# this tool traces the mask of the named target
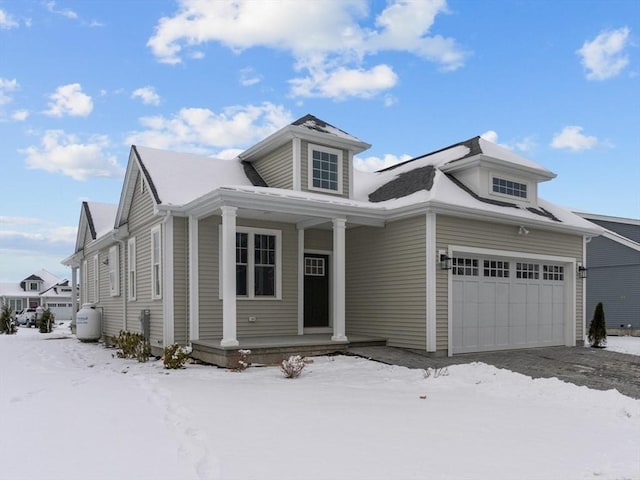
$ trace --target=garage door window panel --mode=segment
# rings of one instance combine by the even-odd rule
[[[543,280],[556,281],[564,281],[564,267],[560,265],[543,265]]]
[[[452,260],[452,271],[453,275],[464,276],[478,276],[479,274],[478,260],[477,259],[458,257],[454,257]]]
[[[498,278],[509,278],[509,261],[488,260],[484,260],[484,267],[483,271],[485,277]]]

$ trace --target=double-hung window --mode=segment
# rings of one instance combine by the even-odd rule
[[[341,194],[342,190],[343,152],[340,150],[327,147],[309,144],[308,153],[308,185],[309,189]]]
[[[277,230],[264,229],[245,227],[237,227],[235,255],[236,261],[236,295],[241,298],[256,299],[281,299],[281,232]]]
[[[129,239],[127,244],[128,250],[128,296],[129,300],[136,300],[137,287],[136,280],[136,244],[135,237]]]
[[[110,247],[108,255],[109,278],[110,296],[117,296],[120,294],[119,289],[119,258],[118,245],[113,245],[115,246]]]
[[[162,279],[161,256],[161,230],[159,225],[151,229],[151,267],[152,299],[160,299],[162,296]]]

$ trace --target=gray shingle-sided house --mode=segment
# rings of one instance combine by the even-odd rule
[[[137,146],[131,148],[123,188],[111,226],[100,234],[90,228],[91,205],[83,205],[75,252],[63,262],[82,273],[82,302],[93,301],[102,309],[104,336],[115,335],[120,329],[140,330],[140,313],[146,311],[150,319],[150,342],[157,349],[175,342],[193,344],[195,357],[225,365],[224,352],[263,345],[298,348],[303,344],[342,346],[361,339],[381,339],[392,346],[420,349],[435,355],[553,345],[581,345],[584,335],[584,282],[576,273],[584,261],[586,239],[601,233],[597,226],[538,197],[538,183],[553,179],[556,174],[479,136],[372,174],[355,170],[353,158],[371,145],[308,114],[228,161]]]
[[[640,331],[640,220],[585,213],[577,213],[584,218],[604,228],[602,235],[591,240],[587,245],[587,264],[589,268],[586,292],[587,322],[591,317],[598,302],[603,302],[607,326],[611,333],[622,326],[626,328],[630,324],[635,331]]]

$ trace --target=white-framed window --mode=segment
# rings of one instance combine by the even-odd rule
[[[13,312],[16,313],[20,312],[23,308],[23,303],[22,299],[9,299],[8,303]]]
[[[127,247],[128,251],[127,259],[128,259],[127,269],[128,275],[128,300],[136,300],[137,289],[136,260],[136,244],[135,237],[132,238],[128,239]]]
[[[97,253],[93,258],[93,296],[92,298],[93,302],[99,302],[99,256]]]
[[[239,226],[236,229],[236,294],[238,298],[249,299],[281,299],[282,256],[281,251],[281,231],[277,230]],[[222,294],[223,273],[220,268],[220,299]],[[219,259],[223,259],[222,244],[220,240],[219,245]],[[221,239],[221,225],[219,238]]]
[[[38,282],[29,282],[28,289],[31,291],[37,291],[38,289]]]
[[[505,261],[491,260],[484,260],[484,277],[501,278],[509,278],[509,262]]]
[[[500,194],[524,199],[528,199],[528,188],[527,184],[495,176],[492,179],[492,192]]]
[[[162,257],[161,251],[162,253],[161,229],[159,225],[151,228],[151,277],[152,299],[160,299],[162,296],[162,267],[161,263]]]
[[[89,302],[88,291],[88,263],[86,259],[82,261],[80,274],[81,278],[81,290],[80,294],[81,300],[81,304]]]
[[[308,189],[342,194],[342,186],[343,180],[342,176],[343,166],[343,154],[342,150],[311,144],[309,144],[308,151]]]
[[[110,296],[117,296],[120,294],[119,283],[119,254],[118,247],[119,246],[115,245],[110,247],[108,255],[109,280]]]
[[[535,280],[539,279],[539,272],[540,268],[539,264],[523,263],[518,262],[516,265],[516,278],[519,279],[535,279]]]
[[[564,266],[558,265],[543,265],[543,280],[558,281],[564,281]]]
[[[457,257],[453,257],[452,260],[452,274],[460,276],[479,276],[479,270],[478,259]]]
[[[305,257],[305,276],[325,276],[325,259],[316,257]]]

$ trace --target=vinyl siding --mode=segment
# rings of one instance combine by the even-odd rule
[[[609,327],[618,327],[631,324],[634,328],[640,328],[640,252],[603,237],[595,237],[587,245],[587,260],[586,264],[588,268],[586,313],[587,327],[589,326],[597,303],[602,302],[604,309],[606,322]]]
[[[329,195],[335,195],[347,198],[349,198],[349,151],[342,149],[338,149],[342,151],[343,160],[342,167],[342,189],[343,187],[342,194],[339,195],[324,191],[321,192],[313,191],[317,193],[323,193]],[[301,143],[301,181],[302,191],[309,191],[308,172],[308,163],[309,157],[308,152],[309,142],[303,140]],[[318,143],[312,143],[315,145],[325,146],[329,148],[336,148],[330,145]]]
[[[360,227],[346,230],[346,324],[347,334],[371,335],[387,339],[390,346],[425,349],[426,343],[426,222],[425,215],[388,223],[384,228]]]
[[[318,250],[333,251],[333,234],[332,230],[307,229],[304,233],[305,250]]]
[[[251,336],[292,335],[297,334],[297,232],[294,225],[288,224],[253,221],[237,218],[237,225],[242,226],[280,230],[282,234],[282,300],[259,300],[237,299],[237,337]],[[220,338],[222,334],[222,302],[219,297],[219,274],[218,270],[219,234],[220,217],[209,217],[200,221],[199,228],[199,277],[200,339]],[[257,317],[255,322],[248,322],[248,317]]]
[[[539,230],[530,227],[528,235],[518,235],[518,225],[506,225],[447,216],[439,215],[436,218],[436,250],[440,249],[447,250],[449,245],[456,245],[479,248],[520,252],[543,255],[558,256],[574,258],[578,261],[582,261],[582,252],[583,238],[579,236]],[[446,352],[448,340],[448,272],[437,269],[436,274],[436,286],[437,350]],[[576,340],[582,340],[583,336],[582,327],[583,301],[582,282],[577,280],[576,305]]]
[[[150,338],[152,347],[163,347],[163,299],[151,300],[151,243],[150,234],[151,228],[160,223],[160,219],[153,214],[153,201],[148,185],[143,193],[140,187],[141,183],[137,180],[128,219],[129,237],[136,237],[136,259],[137,291],[135,301],[127,301],[127,331],[141,332],[140,314],[142,309],[150,309],[151,315]]]
[[[118,272],[120,285],[120,295],[112,297],[110,292],[109,273],[109,266],[102,263],[108,258],[109,252],[109,247],[100,251],[99,258],[99,301],[97,305],[101,309],[102,317],[102,327],[103,333],[106,337],[117,336],[123,328],[123,306],[122,287],[123,283],[122,276],[122,259],[123,255],[119,244],[115,244],[119,252],[118,254],[120,263]]]
[[[188,328],[189,322],[188,257],[188,220],[185,218],[174,218],[173,222],[174,258],[174,273],[173,278],[174,300],[174,341],[183,345],[188,342],[189,334]]]
[[[262,158],[253,162],[253,165],[256,170],[270,187],[286,189],[293,189],[293,163],[292,142],[289,142]]]

